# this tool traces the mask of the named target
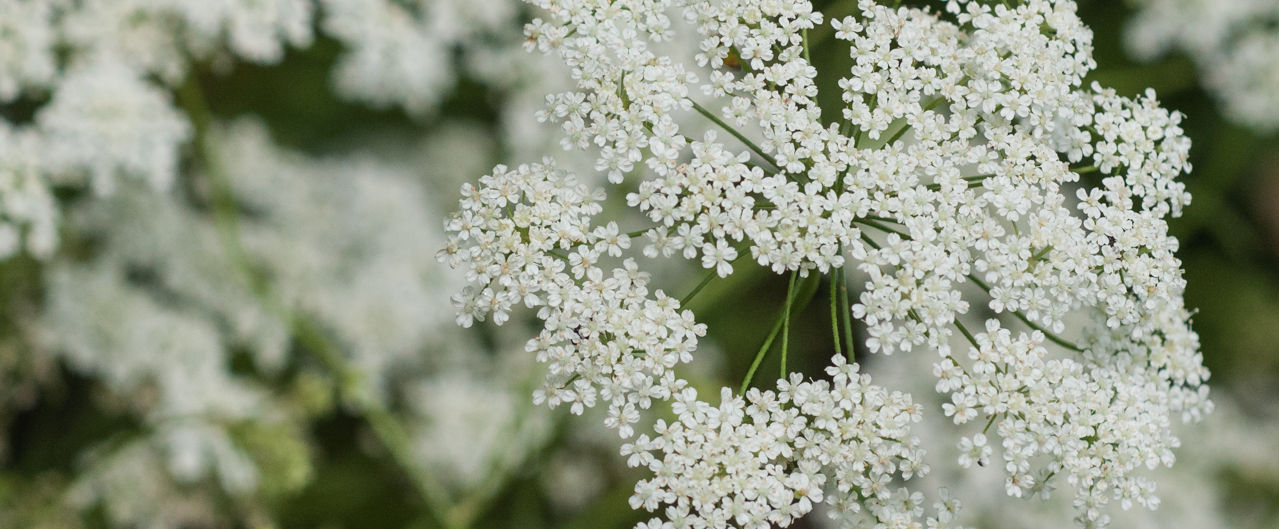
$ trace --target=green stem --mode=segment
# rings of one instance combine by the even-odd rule
[[[846,346],[846,353],[850,363],[855,360],[855,352],[853,339],[851,305],[849,300],[847,284],[848,280],[842,267],[838,269],[840,296],[844,321],[843,320]]]
[[[680,308],[684,307],[695,298],[695,296],[699,293],[714,279],[718,276],[717,270],[712,268],[709,272],[699,284],[683,298],[680,301]],[[747,254],[745,252],[739,252],[738,257],[733,259],[730,264],[735,263]]]
[[[697,102],[692,102],[693,108],[728,132],[748,147],[752,151],[775,167],[780,168],[775,159],[768,155],[764,151],[735,129],[701,106]]]
[[[832,328],[833,341],[837,355],[842,355],[841,339],[839,330],[841,314],[838,310],[839,284],[838,273],[843,271],[837,268],[832,270],[832,274],[830,282],[830,316]]]
[[[884,143],[885,147],[891,145],[903,136],[906,132],[912,128],[909,123],[904,122],[901,129],[900,129]],[[948,101],[946,97],[938,97],[932,101],[927,105],[923,107],[924,111],[932,110],[941,103]]]
[[[812,299],[820,282],[820,275],[811,272],[802,284],[795,288],[793,280],[788,289],[786,303],[778,318],[760,350],[757,354],[741,386],[740,394],[745,394],[759,366],[766,355],[777,335],[787,323],[791,310],[803,310]]]
[[[1032,321],[1019,311],[1009,311],[1025,324],[1033,329],[1042,332],[1046,338],[1060,346],[1073,351],[1082,353],[1084,350],[1073,343],[1066,340],[1045,329]],[[986,283],[978,278],[973,274],[968,274],[967,278],[973,282],[989,294],[991,289]]]
[[[981,187],[981,182],[988,178],[996,176],[992,174],[987,174],[983,175],[964,177],[961,179],[969,183],[968,187],[971,189],[977,187]],[[941,189],[941,184],[935,183],[926,186],[926,188],[935,191]]]
[[[969,342],[971,344],[975,347],[980,347],[975,339],[974,335],[969,331],[966,328],[957,318],[954,322],[956,326]]]
[[[808,33],[808,29],[804,29],[801,31],[803,43],[803,55],[806,62],[809,66],[812,66],[812,62],[810,52],[810,47]]]
[[[792,305],[791,303],[787,303],[783,317],[782,346],[780,372],[782,378],[787,378],[787,372],[788,343]],[[790,299],[794,290],[798,271],[794,271],[791,275],[788,288],[788,299]]]
[[[788,312],[784,310],[779,316],[766,339],[755,357],[747,374],[740,387],[739,393],[744,396],[756,372],[776,336],[780,331]],[[791,292],[788,292],[788,297],[786,303],[788,307],[791,301],[790,296]]]
[[[864,218],[860,219],[856,219],[855,222],[872,227],[885,232],[896,234],[907,240],[911,240],[911,238],[908,234],[881,224],[880,222]]]
[[[865,233],[863,231],[860,235],[861,240],[865,243],[872,248],[877,250],[882,248],[878,244]]]
[[[697,286],[684,297],[680,301],[680,307],[683,308],[707,285],[716,277],[718,276],[716,270],[711,270]]]
[[[992,415],[983,429],[981,434],[985,435],[989,429],[993,424],[999,415],[998,413]]]
[[[902,224],[895,219],[870,215],[861,218],[877,221],[880,222],[885,222],[897,224]]]
[[[886,146],[890,146],[896,141],[901,138],[904,134],[912,128],[908,123],[903,123],[902,127],[898,130],[890,137],[887,140],[884,144]]]
[[[1029,262],[1033,264],[1042,260],[1047,257],[1045,256],[1054,249],[1053,245],[1047,245],[1045,247],[1030,258]]]

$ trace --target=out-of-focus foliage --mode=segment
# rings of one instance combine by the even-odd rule
[[[48,56],[31,52],[56,35],[28,32],[0,40],[0,170],[12,195],[34,206],[6,211],[1,230],[0,285],[0,527],[419,528],[626,528],[649,516],[628,506],[637,476],[618,456],[616,435],[530,405],[539,367],[524,352],[522,331],[488,325],[466,332],[454,328],[446,294],[462,281],[435,263],[443,213],[456,207],[457,188],[500,162],[518,163],[559,151],[554,129],[533,119],[546,94],[571,81],[561,65],[521,50],[521,26],[534,12],[516,0],[292,0],[271,2],[0,0],[0,33],[44,16],[41,5],[65,14],[65,43]],[[1096,80],[1132,97],[1153,86],[1165,106],[1185,113],[1194,171],[1183,179],[1195,200],[1171,226],[1186,273],[1186,296],[1222,408],[1198,434],[1187,435],[1175,475],[1164,477],[1165,516],[1131,521],[1172,526],[1272,527],[1279,522],[1279,471],[1273,463],[1279,366],[1279,138],[1218,98],[1218,71],[1198,64],[1195,50],[1171,47],[1162,55],[1130,55],[1134,14],[1156,2],[1081,1],[1081,16],[1095,33]],[[730,279],[711,283],[693,304],[710,335],[684,377],[707,395],[742,379],[786,291],[786,281],[743,259]],[[819,302],[794,319],[790,369],[818,377],[830,351],[828,314]],[[105,154],[77,150],[108,130],[75,128],[78,116],[117,90],[143,98],[107,102],[138,122]],[[978,497],[968,503],[983,527],[1070,527],[1069,516],[995,510]],[[274,5],[264,40],[256,26],[208,6]],[[688,292],[701,277],[675,263],[655,278],[673,292]],[[847,71],[846,52],[817,48],[812,59],[821,71]],[[919,384],[865,356],[866,368],[888,384]],[[48,193],[31,185],[41,159],[54,160]],[[97,62],[87,50],[105,41],[134,45]],[[848,14],[856,1],[833,0],[815,3],[829,17]],[[838,99],[837,76],[817,77],[821,98]],[[55,139],[36,149],[21,135],[30,129]],[[157,41],[171,44],[174,55],[144,55]],[[776,356],[763,364],[760,379],[776,378]],[[592,160],[569,157],[561,164],[589,169]],[[1279,99],[1279,81],[1256,84]],[[77,84],[77,74],[114,82]],[[112,158],[114,166],[91,166],[89,158]]]

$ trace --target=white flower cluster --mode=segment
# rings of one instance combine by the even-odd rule
[[[212,507],[214,500],[207,492],[190,487],[176,486],[166,465],[168,458],[163,444],[145,439],[130,442],[110,453],[95,453],[86,457],[90,465],[69,491],[65,501],[71,506],[86,509],[101,503],[106,518],[114,527],[134,527],[163,528],[190,526],[223,520]],[[228,444],[218,447],[235,449]],[[250,465],[247,471],[256,472]]]
[[[724,103],[720,117],[696,104],[690,94],[697,77],[679,61],[652,52],[646,42],[672,38],[667,2],[535,1],[556,19],[528,25],[529,47],[557,53],[573,71],[579,91],[550,95],[541,117],[561,123],[566,148],[600,147],[596,168],[617,183],[642,162],[655,174],[627,198],[659,225],[646,231],[646,256],[681,254],[726,277],[745,240],[753,259],[777,272],[840,273],[848,257],[870,278],[851,313],[868,325],[870,350],[890,354],[925,346],[942,356],[939,390],[955,392],[955,420],[998,419],[1009,465],[1010,495],[1021,495],[1061,470],[1077,489],[1082,524],[1104,521],[1098,508],[1112,497],[1153,505],[1146,481],[1130,474],[1138,467],[1172,463],[1170,416],[1196,420],[1211,409],[1198,344],[1181,296],[1184,283],[1164,217],[1179,214],[1190,198],[1176,177],[1190,168],[1179,115],[1160,108],[1152,92],[1134,102],[1095,85],[1084,91],[1081,81],[1092,67],[1091,38],[1070,1],[1031,0],[1010,5],[950,1],[944,13],[859,2],[859,15],[831,22],[837,38],[851,42],[852,74],[840,81],[845,105],[840,122],[823,125],[806,44],[807,31],[823,21],[807,1],[682,1],[685,17],[703,38],[697,60],[713,69],[702,93]],[[688,357],[697,342],[653,342],[653,329],[683,338],[699,327],[658,291],[659,321],[630,334],[642,321],[633,260],[609,278],[595,265],[605,252],[619,257],[629,243],[614,225],[592,229],[587,218],[600,210],[587,191],[548,162],[507,173],[504,167],[463,192],[462,212],[446,225],[455,236],[443,256],[465,264],[475,287],[457,298],[461,324],[492,311],[500,324],[517,302],[539,308],[548,329],[529,348],[552,365],[550,385],[538,398],[590,406],[598,384],[611,402],[612,422],[627,438],[636,415],[627,412],[631,403],[675,394],[679,388],[650,357]],[[1020,341],[1001,336],[993,318],[981,342],[956,319],[969,311],[973,283],[991,311],[1015,316],[1031,329]],[[700,143],[681,136],[672,114],[692,109],[719,123],[747,148],[723,145],[710,133]],[[954,358],[948,341],[957,327],[980,353],[970,362]],[[1074,358],[1050,364],[1038,344],[1047,338]],[[1061,338],[1071,313],[1093,322]],[[757,127],[764,140],[757,146],[732,125]]]
[[[117,174],[131,175],[143,178],[157,190],[168,189],[175,180],[180,146],[190,138],[192,131],[186,119],[170,102],[164,91],[142,79],[135,70],[116,60],[103,60],[87,64],[66,74],[53,100],[38,113],[37,124],[45,142],[44,160],[50,173],[71,175],[85,174],[99,196],[109,194],[114,187]]]
[[[1130,21],[1125,35],[1130,52],[1138,59],[1148,61],[1171,52],[1180,52],[1189,56],[1200,69],[1205,87],[1220,99],[1226,116],[1241,124],[1268,133],[1279,128],[1279,33],[1274,29],[1279,20],[1279,4],[1269,0],[1233,0],[1229,2],[1216,2],[1209,0],[1133,0],[1139,11]]]
[[[1215,410],[1202,423],[1191,426],[1173,425],[1183,445],[1177,451],[1177,465],[1147,472],[1147,479],[1158,482],[1159,509],[1104,509],[1099,525],[1108,520],[1113,527],[1149,528],[1189,526],[1222,529],[1247,526],[1235,497],[1221,490],[1238,475],[1230,467],[1257,479],[1275,474],[1279,466],[1272,456],[1276,445],[1272,412],[1258,416],[1254,407],[1248,415],[1228,396],[1214,395]],[[972,433],[956,444],[953,419],[938,413],[924,414],[923,420],[913,428],[932,459],[932,471],[922,480],[926,486],[946,486],[962,493],[964,508],[959,517],[964,524],[995,529],[1053,529],[1068,526],[1070,518],[1078,514],[1071,492],[1056,490],[1061,480],[1036,481],[1021,501],[1009,501],[1006,492],[1010,484],[1000,443],[991,443],[984,434]],[[879,383],[918,395],[926,409],[952,402],[950,393],[933,392],[934,379],[919,374],[934,367],[931,355],[895,357],[892,362],[874,362],[865,367]],[[938,464],[957,459],[970,466]],[[962,337],[956,337],[951,344],[966,343]],[[1009,336],[1030,343],[1029,338]],[[1000,328],[995,337],[1008,332]],[[1063,360],[1049,360],[1062,365]]]
[[[536,18],[528,27],[527,49],[555,50],[568,66],[574,70],[580,91],[547,96],[547,110],[538,117],[563,122],[563,147],[584,149],[594,143],[602,147],[595,168],[607,172],[610,182],[620,183],[623,175],[643,159],[642,148],[653,154],[646,162],[661,175],[674,168],[677,157],[687,143],[671,114],[678,110],[691,110],[689,84],[697,81],[696,75],[667,56],[658,56],[648,49],[646,39],[658,41],[672,39],[671,21],[665,14],[671,1],[623,1],[624,6],[582,4],[567,6],[555,1],[533,2],[564,20],[562,25],[553,25]],[[575,29],[582,34],[570,36]]]
[[[414,116],[422,116],[432,111],[454,83],[453,52],[461,42],[486,33],[505,33],[516,19],[516,3],[498,1],[446,0],[415,0],[407,2],[380,0],[322,0],[325,13],[323,29],[349,47],[332,74],[337,91],[350,99],[364,101],[379,107],[398,105]]]
[[[887,488],[896,474],[905,479],[926,470],[908,427],[919,411],[903,394],[890,395],[836,355],[833,387],[827,382],[780,381],[778,394],[753,390],[747,396],[750,406],[726,388],[720,410],[697,400],[697,392],[673,374],[675,365],[688,361],[706,327],[693,322],[691,313],[658,289],[653,300],[647,297],[647,277],[629,258],[607,278],[598,263],[607,256],[619,256],[630,242],[613,224],[591,228],[590,218],[600,212],[599,197],[549,161],[508,171],[503,165],[480,180],[481,188],[463,185],[462,211],[445,223],[453,237],[439,257],[455,266],[466,262],[469,287],[455,297],[460,325],[467,326],[491,313],[496,323],[504,322],[517,304],[536,309],[546,328],[526,347],[551,367],[544,386],[534,397],[554,407],[565,403],[578,415],[601,399],[610,402],[607,424],[625,438],[633,437],[640,410],[649,408],[654,400],[674,399],[679,422],[657,424],[657,437],[642,436],[622,449],[634,464],[654,469],[657,478],[638,483],[631,505],[652,510],[671,504],[669,525],[653,520],[654,526],[724,526],[731,520],[744,528],[791,523],[821,501],[828,473],[842,492],[856,491],[863,496],[830,496],[825,499],[852,515],[861,510],[861,499],[881,523],[907,524],[922,513],[922,495]],[[665,450],[663,460],[647,453]]]
[[[283,58],[285,45],[304,47],[310,45],[313,38],[311,30],[312,4],[305,0],[222,0],[204,1],[182,0],[91,0],[75,3],[52,0],[36,0],[51,5],[56,15],[55,28],[61,39],[78,53],[77,61],[92,62],[105,59],[115,59],[126,63],[138,73],[159,76],[167,85],[179,85],[187,73],[189,61],[228,52],[240,58],[262,64],[276,63]]]
[[[649,466],[658,476],[638,484],[631,505],[655,511],[662,504],[671,505],[668,522],[652,521],[653,527],[722,527],[731,521],[742,527],[767,527],[771,522],[787,525],[822,501],[827,475],[844,495],[825,498],[851,515],[860,511],[862,500],[878,522],[907,528],[922,511],[920,495],[888,488],[896,475],[907,479],[926,470],[907,426],[920,412],[906,396],[869,385],[869,379],[838,356],[831,371],[836,383],[780,381],[778,393],[751,391],[744,401],[726,388],[719,410],[697,400],[697,393],[674,374],[674,366],[689,361],[705,328],[660,289],[648,298],[648,278],[630,258],[607,277],[599,261],[621,255],[631,242],[613,223],[592,228],[590,218],[600,212],[602,196],[579,184],[573,174],[557,169],[549,158],[544,164],[523,165],[512,171],[500,165],[476,187],[465,183],[461,211],[445,224],[452,237],[439,258],[455,266],[465,263],[470,286],[454,297],[460,325],[467,326],[490,315],[502,324],[518,304],[536,309],[546,328],[525,347],[550,366],[545,387],[535,392],[534,401],[554,407],[565,403],[578,415],[601,400],[609,402],[606,426],[617,429],[622,438],[633,438],[641,410],[650,408],[654,400],[674,399],[678,422],[657,424],[658,437],[643,436],[622,448],[632,465]],[[648,452],[665,451],[660,460]]]
[[[691,311],[679,311],[679,303],[658,290],[652,300],[648,295],[648,274],[639,271],[633,259],[606,275],[601,263],[608,255],[619,256],[630,244],[629,236],[619,233],[616,223],[592,228],[590,219],[601,210],[601,195],[578,183],[573,174],[558,170],[548,158],[546,164],[523,165],[513,171],[498,165],[493,175],[482,178],[479,189],[466,183],[461,211],[446,223],[450,243],[438,256],[452,266],[467,264],[466,278],[473,285],[454,297],[459,324],[467,326],[491,313],[495,323],[505,323],[516,304],[538,309],[538,317],[546,322],[544,330],[525,347],[550,367],[545,386],[534,398],[554,406],[568,402],[576,415],[595,405],[598,396],[609,402],[609,426],[618,429],[622,437],[631,437],[640,409],[649,408],[653,399],[665,400],[684,387],[684,382],[676,379],[672,367],[689,360],[706,328],[693,322]]]
[[[907,479],[927,472],[917,438],[911,435],[909,425],[920,420],[921,408],[912,403],[909,396],[870,384],[870,376],[858,373],[858,364],[846,364],[842,356],[835,356],[826,373],[834,379],[804,382],[798,373],[778,382],[778,392],[751,389],[744,398],[723,387],[719,408],[696,400],[696,390],[685,389],[674,397],[675,422],[657,421],[655,438],[644,435],[622,449],[631,466],[648,466],[656,477],[638,482],[631,506],[652,511],[665,503],[669,525],[650,522],[649,527],[724,527],[732,523],[744,528],[787,526],[825,500],[837,509],[831,514],[853,521],[862,510],[861,499],[875,521],[885,527],[910,527],[923,512],[923,495],[903,488],[892,489],[895,478]],[[951,522],[959,502],[945,501],[936,504],[937,518],[928,520],[930,527]],[[839,494],[825,495],[827,480]]]
[[[175,180],[180,146],[191,139],[192,131],[185,117],[173,105],[169,91],[186,78],[189,59],[182,50],[197,58],[210,58],[224,39],[230,51],[247,60],[270,63],[282,58],[284,44],[310,45],[311,4],[303,0],[246,1],[134,0],[88,0],[80,3],[55,0],[13,0],[0,9],[0,104],[10,103],[24,94],[38,100],[47,94],[49,102],[39,109],[31,123],[3,123],[7,133],[0,135],[0,151],[14,153],[8,156],[0,193],[8,197],[0,203],[3,232],[25,234],[25,248],[37,257],[48,257],[55,249],[58,213],[54,201],[42,198],[53,183],[75,183],[85,178],[99,195],[111,192],[119,175],[139,177],[163,191]],[[9,243],[1,255],[9,256],[19,248]]]
[[[128,403],[146,429],[123,444],[106,442],[95,448],[93,462],[77,479],[71,492],[77,505],[88,508],[100,502],[117,526],[175,527],[210,523],[219,493],[241,498],[258,493],[271,477],[237,432],[250,425],[301,432],[308,418],[290,391],[273,391],[272,381],[288,363],[291,338],[290,315],[272,313],[250,291],[208,214],[180,192],[157,193],[140,183],[126,181],[110,196],[85,200],[68,210],[68,228],[98,242],[92,260],[57,260],[47,265],[45,312],[38,325],[46,350],[81,375],[102,381],[114,399]],[[407,401],[402,413],[416,461],[460,496],[519,467],[549,437],[545,415],[529,411],[524,389],[538,373],[525,362],[510,360],[504,339],[493,352],[454,330],[448,299],[457,281],[433,257],[442,240],[440,232],[422,229],[438,220],[430,195],[416,174],[367,156],[315,159],[276,147],[259,122],[241,121],[215,132],[239,204],[250,212],[239,219],[246,249],[292,312],[306,313],[334,337],[355,379],[336,382],[357,385],[355,398],[382,402]],[[233,351],[247,352],[261,377],[231,371]],[[173,500],[183,510],[148,505],[148,489],[157,497],[190,494]],[[130,479],[145,479],[144,489],[118,487]],[[313,364],[301,361],[303,371],[317,377]]]
[[[239,436],[246,424],[294,431],[282,446],[302,449],[299,405],[292,395],[269,391],[263,380],[231,371],[232,352],[248,352],[259,372],[276,377],[285,363],[291,341],[290,314],[274,314],[251,295],[218,233],[199,205],[206,187],[179,186],[184,144],[198,136],[184,110],[174,105],[174,92],[189,99],[197,61],[220,73],[239,59],[265,65],[282,61],[287,48],[311,46],[316,26],[349,48],[333,72],[340,95],[377,104],[398,104],[415,116],[430,114],[455,80],[450,53],[464,46],[485,46],[479,37],[503,33],[519,39],[514,6],[506,2],[314,2],[310,0],[16,0],[0,4],[0,105],[38,105],[31,119],[0,120],[0,259],[25,250],[43,259],[54,256],[60,231],[93,239],[92,254],[48,264],[46,308],[38,327],[47,351],[82,375],[104,381],[112,398],[130,403],[144,423],[145,434],[122,445],[105,442],[76,482],[72,498],[82,508],[102,503],[111,522],[119,526],[169,527],[215,524],[221,494],[242,498],[271,487],[273,477]],[[445,304],[452,283],[432,257],[441,242],[420,227],[436,223],[429,197],[410,172],[365,158],[316,160],[275,148],[260,126],[238,124],[225,131],[206,131],[222,149],[199,146],[196,154],[223,158],[196,161],[225,167],[239,204],[253,212],[240,220],[243,244],[289,310],[307,314],[333,336],[356,380],[341,379],[369,402],[401,402],[401,391],[413,394],[402,409],[415,462],[407,472],[438,471],[461,501],[510,474],[547,438],[545,419],[511,400],[530,370],[440,327],[453,319]],[[448,388],[489,397],[442,411],[434,405],[438,379],[454,382]],[[51,186],[87,184],[95,196],[72,200],[64,226]],[[119,484],[144,479],[138,496]],[[476,435],[491,438],[483,448],[473,444]],[[306,469],[306,453],[289,455]],[[461,451],[472,459],[451,461]],[[451,156],[477,154],[466,148]]]
[[[51,2],[35,0],[17,0],[0,4],[0,102],[12,102],[25,87],[47,85],[55,77],[57,69],[53,45],[56,40],[56,31],[50,26],[53,14]]]
[[[40,139],[30,130],[16,130],[0,120],[0,258],[12,256],[25,247],[34,255],[47,258],[57,248],[57,232],[58,224],[56,202],[41,173]]]
[[[307,47],[314,41],[315,3],[306,0],[15,0],[0,5],[0,104],[8,104],[24,96],[36,102],[48,98],[31,122],[1,122],[0,152],[10,153],[0,170],[0,189],[0,217],[0,257],[7,257],[24,247],[38,257],[48,257],[56,247],[58,212],[53,201],[39,198],[53,185],[87,182],[99,196],[111,192],[120,176],[143,178],[161,192],[176,180],[181,147],[194,137],[185,114],[174,106],[171,92],[188,81],[193,60],[226,66],[233,57],[260,64],[272,64],[284,59],[286,46]],[[333,72],[340,94],[381,106],[395,104],[420,117],[435,108],[444,90],[453,86],[452,47],[479,34],[514,33],[515,11],[508,2],[420,2],[412,11],[392,0],[325,0],[322,28],[351,48]]]
[[[451,366],[432,375],[414,380],[406,392],[415,413],[414,453],[430,473],[439,477],[459,497],[517,471],[534,451],[545,445],[550,434],[547,414],[534,409],[524,390],[533,380],[527,373],[537,373],[529,357],[517,354],[519,344],[499,352],[503,355],[492,367],[499,371],[511,370],[517,374],[510,376],[495,375],[473,367]],[[453,353],[476,363],[474,357],[482,357],[485,352],[473,347]]]
[[[368,155],[316,159],[275,146],[261,123],[241,120],[226,130],[223,155],[237,203],[257,214],[241,223],[242,244],[270,273],[274,289],[288,306],[325,322],[349,354],[353,366],[369,376],[368,389],[381,392],[384,373],[415,358],[452,319],[446,300],[459,282],[436,262],[433,255],[442,241],[441,233],[421,229],[440,218],[425,188],[407,168],[381,162]]]
[[[226,492],[239,496],[259,487],[260,471],[249,455],[231,439],[227,429],[240,421],[263,419],[279,414],[260,387],[228,372],[225,345],[214,320],[190,312],[174,310],[159,303],[143,289],[128,284],[122,271],[105,262],[89,267],[75,267],[63,263],[50,269],[47,281],[48,301],[41,327],[48,346],[56,349],[72,370],[102,381],[112,394],[135,403],[146,426],[145,433],[103,445],[89,460],[91,464],[79,475],[69,497],[77,507],[88,508],[101,502],[112,523],[119,526],[139,525],[166,527],[180,524],[192,513],[154,504],[156,499],[176,495],[176,485],[212,478]]]
[[[1015,338],[994,319],[987,321],[987,332],[975,335],[979,347],[970,349],[971,368],[960,368],[948,357],[933,369],[939,377],[936,390],[951,393],[951,400],[942,407],[957,425],[989,417],[1002,441],[1007,494],[1016,497],[1042,495],[1054,475],[1065,474],[1067,482],[1081,490],[1075,505],[1082,510],[1081,523],[1105,522],[1100,509],[1112,496],[1127,510],[1134,502],[1153,509],[1159,505],[1152,481],[1129,474],[1142,466],[1171,465],[1175,459],[1171,450],[1180,444],[1172,435],[1166,394],[1161,396],[1145,366],[1135,365],[1128,353],[1118,353],[1119,362],[1080,362],[1072,359],[1048,360],[1042,333],[1020,334]],[[983,432],[961,440],[960,464],[967,468],[974,462],[986,467],[993,452]],[[1045,455],[1051,462],[1045,466],[1032,465],[1032,459]]]

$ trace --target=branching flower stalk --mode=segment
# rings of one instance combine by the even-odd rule
[[[580,412],[603,401],[609,408],[605,424],[627,440],[622,456],[654,474],[636,485],[631,507],[664,512],[640,527],[785,527],[823,501],[849,526],[953,526],[959,503],[943,491],[926,519],[922,495],[899,485],[929,469],[911,426],[924,412],[908,395],[874,385],[839,353],[822,381],[784,372],[774,391],[749,387],[756,370],[780,331],[785,366],[790,314],[806,305],[822,275],[831,274],[834,336],[852,356],[852,317],[865,323],[868,351],[885,355],[933,353],[937,391],[951,396],[941,411],[960,428],[982,418],[986,426],[959,440],[961,466],[988,466],[998,444],[1008,496],[1044,496],[1062,479],[1074,488],[1080,526],[1105,526],[1105,504],[1158,506],[1153,483],[1136,472],[1173,463],[1172,417],[1193,422],[1212,410],[1201,355],[1182,296],[1184,282],[1166,221],[1191,201],[1177,177],[1191,168],[1179,114],[1160,108],[1152,91],[1134,100],[1081,80],[1093,68],[1091,36],[1069,0],[994,3],[954,0],[928,8],[890,7],[860,0],[856,15],[828,21],[804,0],[530,1],[553,17],[527,25],[527,48],[558,55],[574,72],[578,91],[549,95],[540,119],[561,124],[565,149],[598,149],[596,168],[615,184],[644,164],[646,177],[626,199],[658,225],[644,232],[644,258],[683,256],[726,278],[746,250],[759,265],[792,278],[781,313],[738,392],[724,387],[718,407],[702,400],[672,368],[691,359],[706,329],[682,303],[651,287],[617,224],[595,225],[604,196],[549,159],[511,169],[503,165],[462,190],[461,210],[445,223],[451,238],[439,259],[464,270],[471,285],[454,298],[461,326],[490,317],[502,325],[522,303],[545,324],[525,348],[550,368],[533,401]],[[805,35],[820,26],[847,42],[854,66],[839,83],[845,105],[840,123],[823,124]],[[695,66],[649,48],[674,36],[672,13],[678,13],[702,39]],[[1011,315],[1030,328],[1015,334],[996,316],[972,334],[960,320],[971,311],[969,281],[986,293],[978,297],[993,313]],[[677,117],[695,113],[708,118],[746,148],[720,142],[714,130],[697,139],[680,135]],[[638,432],[639,411],[670,400],[676,421],[658,421],[651,434]],[[844,268],[852,263],[868,280],[851,304]],[[967,352],[951,349],[955,329],[967,339]],[[1096,188],[1078,175],[1099,172]]]

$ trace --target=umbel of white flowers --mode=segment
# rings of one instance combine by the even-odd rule
[[[853,67],[839,83],[845,104],[838,123],[821,123],[807,31],[825,22],[809,2],[796,0],[616,1],[541,0],[533,2],[553,16],[527,25],[528,48],[556,54],[573,69],[578,91],[549,95],[542,118],[562,124],[564,148],[599,148],[596,167],[615,183],[642,166],[649,175],[627,199],[656,224],[642,231],[645,257],[681,255],[727,277],[741,252],[776,272],[801,276],[830,273],[839,285],[850,262],[869,277],[856,303],[840,303],[867,326],[872,353],[936,353],[937,390],[952,395],[943,412],[958,424],[985,423],[961,440],[962,464],[989,463],[997,441],[1009,496],[1044,495],[1062,479],[1074,488],[1081,526],[1105,526],[1104,504],[1157,506],[1153,483],[1134,471],[1173,463],[1172,417],[1196,421],[1211,409],[1198,343],[1182,298],[1184,283],[1165,220],[1191,200],[1176,176],[1191,169],[1179,115],[1160,108],[1152,92],[1134,101],[1081,80],[1092,67],[1091,33],[1077,18],[1074,2],[1039,0],[996,4],[951,0],[942,11],[888,7],[861,0],[858,15],[831,21],[837,39],[849,41]],[[503,166],[464,189],[459,212],[445,223],[451,238],[440,259],[465,268],[471,286],[455,297],[462,326],[490,316],[500,325],[519,303],[534,309],[546,326],[526,347],[551,369],[535,401],[570,405],[575,414],[602,401],[609,409],[607,425],[633,438],[642,409],[671,398],[678,419],[624,447],[632,465],[649,466],[655,477],[638,483],[631,505],[666,512],[643,527],[764,527],[789,524],[824,499],[848,525],[890,527],[950,525],[958,503],[945,498],[923,522],[923,497],[893,485],[928,470],[909,427],[922,413],[908,396],[878,388],[837,355],[827,383],[790,375],[773,391],[725,389],[718,408],[702,401],[672,369],[691,358],[706,328],[661,289],[653,292],[634,258],[609,272],[601,262],[624,255],[633,241],[614,223],[595,225],[603,197],[548,160],[510,170]],[[698,65],[712,69],[702,85],[691,67],[650,50],[649,43],[672,38],[673,8],[702,36]],[[695,111],[716,122],[744,146],[681,136],[674,115]],[[1014,332],[992,317],[976,335],[962,325],[975,294],[992,312],[1018,318],[1028,330]],[[966,353],[950,348],[955,329],[972,345]],[[790,294],[773,334],[789,320]],[[756,131],[758,144],[738,129]]]

